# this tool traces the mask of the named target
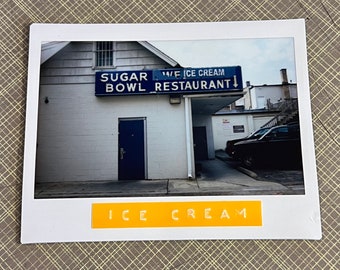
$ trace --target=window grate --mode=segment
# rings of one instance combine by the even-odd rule
[[[114,67],[114,42],[96,42],[95,47],[95,67]]]

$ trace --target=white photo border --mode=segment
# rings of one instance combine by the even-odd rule
[[[174,240],[209,239],[321,239],[321,222],[313,134],[308,74],[305,29],[305,23],[302,18],[292,20],[199,23],[143,24],[32,24],[30,30],[26,118],[24,158],[22,204],[21,243],[41,243],[64,242],[144,240]],[[34,199],[35,170],[38,112],[41,45],[43,41],[138,41],[187,40],[269,38],[294,38],[296,73],[300,119],[301,140],[303,159],[305,195],[213,196],[163,197],[95,198],[51,199]],[[137,202],[166,202],[253,201],[262,201],[262,227],[192,227],[105,229],[91,229],[91,211],[93,203]]]

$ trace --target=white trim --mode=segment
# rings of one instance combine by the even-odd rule
[[[42,64],[52,57],[53,56],[70,43],[71,42],[45,42],[47,43],[42,43],[41,53],[41,57],[40,64]]]
[[[190,97],[185,97],[185,122],[186,142],[186,146],[187,162],[188,174],[188,178],[191,179],[195,178],[194,160],[193,155],[193,150],[192,129],[192,124],[191,105],[191,101]]]
[[[138,43],[157,56],[166,62],[173,67],[174,67],[180,64],[179,63],[167,55],[165,54],[157,48],[150,44],[149,42],[145,41],[138,41]]]
[[[224,92],[218,93],[196,94],[190,94],[188,95],[184,94],[183,97],[186,98],[188,97],[191,98],[210,97],[219,97],[238,96],[242,97],[246,92],[247,91],[243,91],[241,92]]]

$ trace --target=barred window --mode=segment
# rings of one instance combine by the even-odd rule
[[[95,54],[95,61],[94,66],[98,68],[109,67],[114,67],[115,65],[115,54],[114,56],[115,48],[115,43],[113,42],[95,42],[94,46]]]

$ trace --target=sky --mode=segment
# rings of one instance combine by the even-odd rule
[[[196,67],[241,66],[243,83],[245,87],[246,81],[250,81],[251,85],[276,84],[280,84],[281,80],[280,69],[287,68],[288,78],[288,82],[296,83],[295,63],[294,52],[294,42],[293,38],[264,38],[262,39],[241,39],[219,40],[172,41],[154,41],[149,42],[179,63],[182,67]]]

